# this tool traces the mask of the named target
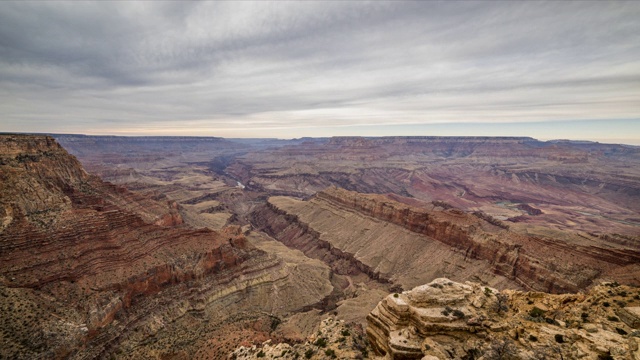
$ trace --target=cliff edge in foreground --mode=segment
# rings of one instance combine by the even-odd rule
[[[367,335],[375,351],[389,359],[421,359],[426,360],[449,359],[640,359],[640,289],[609,283],[597,286],[586,293],[554,295],[538,292],[500,291],[474,283],[455,283],[443,277],[400,294],[391,294],[381,301],[368,317]]]

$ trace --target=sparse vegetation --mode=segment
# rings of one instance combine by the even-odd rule
[[[325,355],[331,358],[336,358],[336,355],[334,350],[332,349],[326,349],[325,351]]]
[[[490,347],[488,351],[484,355],[485,360],[504,360],[514,358],[517,354],[517,349],[512,340],[506,338],[502,338],[492,342]]]
[[[533,307],[528,313],[531,318],[543,318],[545,314],[547,312],[537,307]]]
[[[459,319],[464,319],[466,315],[461,311],[459,309],[455,309],[454,311],[453,309],[453,316]]]
[[[509,309],[508,302],[508,296],[505,294],[500,293],[496,294],[496,301],[493,306],[493,309],[496,313],[501,314],[505,313]]]
[[[564,339],[562,334],[556,334],[555,333],[554,338],[557,343],[564,343]]]
[[[322,348],[326,347],[327,343],[327,340],[325,338],[321,337],[315,340],[314,344],[315,345]]]

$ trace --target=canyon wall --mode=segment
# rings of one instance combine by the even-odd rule
[[[39,136],[1,135],[0,140],[0,294],[2,343],[0,357],[37,358],[101,358],[116,354],[133,358],[161,357],[176,352],[191,358],[208,340],[209,334],[226,321],[236,322],[242,318],[280,316],[320,302],[333,291],[329,269],[320,263],[292,264],[290,259],[265,252],[252,244],[238,227],[230,227],[218,232],[207,229],[191,229],[184,225],[175,203],[152,200],[107,183],[87,174],[76,160],[50,137]],[[272,296],[273,289],[278,289],[280,296]]]
[[[372,269],[384,278],[394,279],[414,287],[416,283],[408,280],[413,268],[413,276],[429,268],[443,268],[452,262],[460,265],[447,276],[473,276],[490,271],[495,278],[509,279],[510,285],[535,290],[551,292],[573,292],[587,287],[597,279],[613,279],[633,285],[638,285],[640,255],[634,249],[625,247],[598,247],[567,243],[560,240],[522,235],[508,230],[498,221],[489,222],[485,219],[456,209],[444,209],[431,205],[427,207],[417,207],[401,203],[383,195],[363,194],[336,188],[330,188],[318,194],[307,203],[289,198],[275,197],[269,200],[271,207],[291,217],[282,224],[302,223],[306,233],[315,233],[313,237],[329,243],[344,253],[353,254],[355,259]],[[275,229],[273,236],[279,238],[302,238],[296,234],[289,234],[285,231]],[[394,233],[392,228],[384,223],[392,224],[409,231]],[[368,233],[372,229],[378,230],[382,223],[384,230],[374,236]],[[305,247],[303,243],[296,240],[290,246]],[[443,258],[445,252],[457,259]],[[436,258],[428,254],[440,254]]]

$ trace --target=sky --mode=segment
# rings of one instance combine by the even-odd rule
[[[0,131],[129,135],[179,135],[294,138],[306,136],[385,135],[531,136],[540,139],[577,139],[640,145],[640,1],[467,2],[461,1],[381,2],[350,1],[212,2],[53,2],[4,2],[0,8]]]

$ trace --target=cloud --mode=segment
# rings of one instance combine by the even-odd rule
[[[256,127],[268,136],[273,130],[334,126],[486,122],[547,121],[589,119],[640,119],[640,72],[640,5],[634,2],[257,2],[9,2],[0,7],[0,106],[4,131],[26,131],[166,134],[187,132],[215,134],[220,131]]]

